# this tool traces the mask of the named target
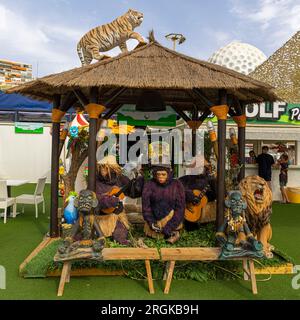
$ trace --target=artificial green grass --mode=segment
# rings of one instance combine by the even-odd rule
[[[174,280],[169,295],[163,295],[164,282],[160,280],[155,281],[156,295],[149,295],[147,288],[147,281],[136,281],[126,277],[73,277],[70,283],[66,285],[64,295],[61,299],[103,299],[107,300],[120,299],[216,299],[300,299],[300,290],[294,290],[291,285],[292,275],[273,275],[270,281],[259,282],[265,280],[267,276],[258,276],[258,295],[254,296],[251,291],[250,283],[239,279],[233,280],[220,280],[201,282],[190,280]],[[6,225],[0,219],[0,264],[6,268],[7,274],[7,290],[0,290],[0,299],[56,299],[59,278],[33,279],[25,279],[19,276],[18,271],[19,266],[34,248],[41,242],[44,235],[48,232],[49,220],[49,185],[45,192],[47,207],[46,215],[40,214],[39,219],[34,219],[34,207],[25,205],[25,213],[20,215],[15,219],[9,219]],[[273,232],[272,244],[294,258],[296,264],[300,264],[300,252],[299,248],[300,238],[299,228],[300,224],[300,205],[284,205],[274,204],[272,220]],[[25,185],[27,186],[13,188],[13,194],[29,193],[34,191],[34,185]]]
[[[235,279],[241,279],[243,271],[241,261],[222,261],[200,262],[182,262],[178,261],[176,264],[173,277],[174,279],[183,280],[189,279],[201,282],[210,280]],[[156,248],[159,250],[166,247],[213,247],[215,243],[215,227],[214,223],[203,225],[197,230],[190,232],[183,232],[179,241],[172,245],[164,240],[157,240],[149,238],[144,238],[144,243],[150,248]],[[62,240],[52,242],[52,243],[42,250],[26,265],[22,271],[23,277],[45,277],[48,272],[62,269],[63,264],[59,262],[54,262],[53,259]],[[80,261],[76,261],[72,263],[72,269],[78,269],[97,268],[111,270],[123,270],[128,277],[141,280],[146,279],[146,272],[143,261],[102,261],[104,262],[85,260]],[[274,258],[270,259],[261,259],[256,261],[257,267],[278,266],[288,262],[292,263],[292,260],[284,254],[274,254]],[[165,267],[165,262],[159,261],[152,261],[152,274],[155,279],[162,279]],[[144,235],[142,228],[133,227],[130,234],[133,241]],[[125,247],[107,238],[106,247]]]
[[[199,262],[177,262],[174,273],[173,279],[190,279],[200,281],[205,281],[219,279],[232,279],[241,278],[242,272],[241,263],[237,261],[217,261],[209,263]],[[141,280],[146,279],[146,273],[144,261],[102,261],[104,262],[82,260],[73,262],[72,269],[101,268],[112,270],[123,270],[127,276],[133,279]],[[55,241],[45,248],[26,265],[22,273],[26,277],[45,277],[48,271],[53,271],[58,269],[62,269],[62,263],[53,261],[53,258],[61,241]],[[196,231],[183,233],[180,240],[176,244],[177,247],[193,247],[214,246],[214,224],[209,224],[204,227]],[[152,261],[152,274],[155,279],[162,279],[165,267],[165,262],[159,261]],[[144,241],[147,246],[151,248],[174,247],[174,245],[169,244],[164,240],[157,240],[145,238]],[[106,247],[124,247],[108,239]],[[143,235],[141,230],[134,231],[131,234],[136,240],[138,236]]]

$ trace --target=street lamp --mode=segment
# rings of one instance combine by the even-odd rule
[[[177,41],[179,45],[183,43],[186,39],[182,34],[172,33],[170,34],[169,34],[165,36],[167,39],[172,41],[173,43],[173,49],[175,52],[176,48],[176,43]]]

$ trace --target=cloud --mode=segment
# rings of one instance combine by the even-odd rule
[[[232,40],[232,35],[228,32],[226,32],[218,30],[210,30],[209,33],[209,35],[213,37],[215,41],[216,45],[222,45],[226,44]]]
[[[33,65],[34,73],[34,77],[38,71],[39,77],[49,74],[64,71],[81,65],[77,53],[76,47],[79,40],[87,31],[88,27],[84,28],[84,24],[81,28],[73,28],[71,23],[67,24],[57,23],[54,18],[50,20],[44,19],[33,19],[27,15],[25,16],[22,11],[16,11],[11,9],[7,6],[0,4],[0,30],[1,58],[25,62]],[[113,56],[118,55],[120,51],[119,47],[104,53]],[[129,50],[133,49],[137,44],[137,40],[128,40],[128,46]],[[65,0],[55,0],[57,5],[69,5],[69,1]]]
[[[235,16],[241,20],[246,24],[250,24],[256,26],[262,32],[261,36],[266,38],[268,46],[273,46],[278,48],[296,32],[300,30],[300,0],[258,0],[245,2],[241,0],[232,0],[231,2],[232,6],[230,11]]]
[[[13,11],[3,5],[0,4],[0,32],[1,54],[1,58],[20,60],[24,62],[35,64],[38,63],[41,75],[51,72],[58,72],[79,65],[79,61],[76,55],[76,40],[80,39],[82,32],[79,30],[74,30],[61,25],[49,25],[31,20],[27,19],[18,12]],[[74,54],[69,54],[73,52]]]

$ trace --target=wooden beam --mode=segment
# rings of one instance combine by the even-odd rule
[[[128,89],[123,87],[122,87],[119,89],[115,91],[117,92],[114,92],[113,96],[107,100],[104,104],[105,107],[107,107],[112,103],[123,93]]]
[[[224,203],[226,190],[225,187],[225,166],[226,160],[225,162],[226,152],[226,120],[218,119],[218,149],[217,172],[217,210],[216,225],[217,231],[223,223],[224,219],[224,209],[225,211]],[[219,90],[219,101],[220,105],[227,105],[227,97],[226,90]]]
[[[123,93],[128,89],[123,87],[119,89],[114,91],[113,96],[112,96],[106,101],[102,104],[107,108],[109,108],[109,104],[110,105]],[[73,92],[83,107],[85,107],[91,100],[86,98],[86,96],[78,89],[74,90],[73,91]],[[94,95],[97,95],[97,100],[98,100],[98,93],[96,93],[96,88],[94,88]],[[109,119],[113,114],[110,109],[109,114],[110,114]],[[116,107],[115,111],[116,110],[117,111],[120,107]],[[94,103],[98,103],[98,101],[96,101],[92,102]],[[118,106],[122,106],[122,104],[118,104]],[[107,119],[107,117],[104,118]]]
[[[89,103],[89,99],[84,95],[80,89],[74,89],[73,92],[77,98],[79,102],[80,102],[83,107],[84,107]]]
[[[194,104],[194,106],[197,106],[198,108],[200,102],[201,105],[202,104],[203,104],[202,100],[199,100],[198,96],[196,99],[195,97],[195,93],[194,95],[193,91],[189,90],[187,90],[185,91],[190,98],[191,98],[190,101],[190,102]],[[201,109],[200,107],[199,110]]]
[[[242,101],[241,103],[237,97],[233,97],[232,106],[232,107],[234,110],[236,116],[242,115],[243,114],[243,110],[242,106],[243,102]]]
[[[61,110],[65,112],[67,112],[78,100],[77,96],[73,93],[75,92],[69,92],[66,97],[62,100],[61,104],[60,109]]]
[[[160,258],[159,254],[156,248],[104,248],[102,251],[102,255],[104,260],[106,261],[111,260],[159,260]]]
[[[60,128],[60,123],[54,122],[52,124],[52,144],[51,167],[51,191],[50,214],[50,237],[53,238],[59,237],[58,216],[58,194],[59,172],[59,150]],[[61,101],[61,95],[55,95],[53,103],[53,109],[59,109]]]
[[[191,118],[186,115],[183,111],[179,109],[175,106],[171,106],[174,111],[186,122],[191,121]]]
[[[124,104],[119,104],[115,106],[110,109],[109,110],[103,117],[103,119],[107,119],[106,120],[110,119],[112,115],[116,113],[123,105]]]
[[[206,96],[200,89],[196,88],[194,88],[193,91],[202,102],[209,107],[213,107],[215,104],[209,100]]]
[[[186,261],[190,260],[197,261],[214,261],[218,260],[221,253],[221,248],[217,247],[202,247],[204,248],[198,247],[193,248],[191,247],[183,248],[179,247],[181,248],[161,248],[160,250],[161,256],[161,260],[164,261]]]
[[[128,89],[123,87],[121,88],[115,92],[114,93],[112,97],[107,100],[104,104],[105,107],[108,108],[109,108],[109,104],[110,105],[123,93]],[[107,120],[122,107],[123,104],[120,104],[120,103],[115,106],[110,108],[108,112],[102,118]]]
[[[178,105],[182,106],[189,105],[191,110],[195,103],[197,106],[197,103],[189,98],[178,98],[175,100],[170,97],[165,97],[164,100],[166,105]],[[123,95],[117,98],[115,102],[116,104],[120,103],[125,104],[131,104],[136,102],[138,97],[139,96],[133,96]]]
[[[202,122],[211,114],[211,112],[208,108],[207,110],[205,110],[199,118],[199,121]]]
[[[259,103],[259,102],[263,102],[265,99],[259,95],[256,95],[258,94],[252,92],[251,90],[241,89],[238,91],[247,97],[246,98],[244,102],[249,101],[255,101]]]

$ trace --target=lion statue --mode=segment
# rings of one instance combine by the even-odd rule
[[[272,251],[273,247],[269,244],[272,236],[272,230],[270,222],[270,219],[272,211],[272,192],[268,185],[266,181],[258,176],[249,176],[240,181],[239,187],[241,191],[243,196],[247,203],[246,215],[246,219],[250,229],[255,237],[256,236],[258,240],[262,242],[264,248],[264,252],[267,258],[273,257]]]

